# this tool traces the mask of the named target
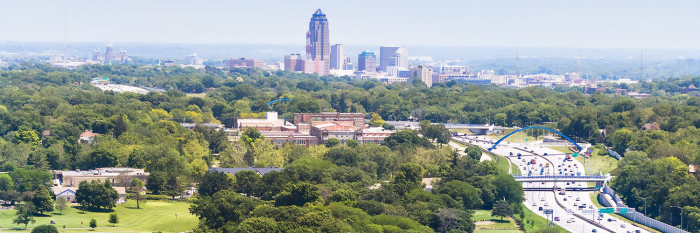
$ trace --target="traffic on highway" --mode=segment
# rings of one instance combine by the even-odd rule
[[[589,172],[582,163],[572,157],[572,155],[543,146],[541,142],[521,143],[503,142],[490,152],[505,157],[511,162],[511,166],[517,166],[517,169],[511,169],[515,176],[548,176],[534,181],[523,179],[516,179],[523,182],[526,198],[524,204],[535,213],[552,221],[557,225],[571,232],[649,232],[643,229],[625,222],[611,214],[599,214],[599,208],[594,205],[591,199],[597,197],[591,187],[595,186],[596,182],[575,181],[576,176],[586,176]],[[487,139],[482,136],[459,136],[452,139],[479,146],[485,150],[493,146],[493,140]],[[548,210],[551,210],[551,214],[545,214]]]

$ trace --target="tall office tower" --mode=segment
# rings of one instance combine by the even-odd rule
[[[324,64],[325,73],[328,74],[330,71],[330,53],[331,51],[329,37],[329,28],[327,19],[325,15],[319,8],[313,15],[309,24],[309,30],[307,33],[306,41],[307,43],[306,49],[307,55],[307,60],[315,60],[326,61],[322,64]]]
[[[111,62],[115,56],[115,55],[112,43],[108,43],[107,45],[105,54],[104,59],[104,64],[111,64]]]
[[[414,67],[411,71],[410,77],[413,79],[418,79],[425,83],[429,88],[433,85],[432,84],[433,78],[432,79],[433,72],[432,68],[429,68],[421,66]]]
[[[403,47],[389,47],[382,46],[380,49],[380,64],[379,70],[385,72],[387,71],[387,67],[391,66],[395,66],[404,68],[408,68],[408,59],[407,50]]]
[[[344,62],[345,57],[344,48],[342,44],[336,44],[331,46],[330,63],[330,69],[339,70],[343,70],[344,68]]]
[[[358,61],[357,63],[358,71],[375,72],[376,72],[376,57],[374,53],[369,51],[364,51],[358,55]]]

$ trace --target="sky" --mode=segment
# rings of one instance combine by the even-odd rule
[[[0,41],[59,42],[133,42],[185,44],[222,43],[304,45],[310,17],[319,7],[328,16],[331,42],[349,45],[377,45],[487,47],[593,48],[656,49],[700,49],[700,13],[700,0],[657,1],[639,0],[588,0],[584,1],[534,0],[471,1],[463,0],[446,1],[384,0],[307,1],[303,0],[218,0],[183,1],[179,0],[41,0],[0,0]]]

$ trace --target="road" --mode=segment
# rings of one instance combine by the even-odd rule
[[[607,232],[600,227],[585,221],[581,217],[597,222],[613,232],[634,232],[638,230],[642,232],[649,232],[645,230],[624,222],[614,215],[604,214],[599,220],[598,208],[594,206],[590,196],[590,192],[566,192],[563,196],[559,192],[549,191],[525,191],[526,199],[524,204],[535,213],[543,217],[548,218],[539,208],[552,209],[555,217],[559,217],[560,221],[555,221],[555,224],[571,232],[591,232],[595,229],[599,232]],[[568,175],[579,172],[586,174],[583,164],[575,160],[564,162],[566,155],[559,151],[545,147],[541,147],[538,142],[526,143],[514,143],[502,142],[492,152],[507,158],[518,167],[521,174],[526,175],[530,172],[534,175],[560,175]],[[554,189],[554,187],[588,187],[586,182],[523,182],[523,187],[540,188],[544,187]],[[454,140],[463,140],[487,149],[492,146],[491,140],[487,140],[482,136],[468,136],[466,137],[453,137]],[[593,212],[596,214],[584,214],[584,210]],[[517,153],[521,153],[521,159],[517,158]],[[536,163],[528,165],[534,159]],[[568,215],[566,209],[571,209]],[[580,205],[586,206],[581,210]],[[545,165],[550,162],[549,168]]]

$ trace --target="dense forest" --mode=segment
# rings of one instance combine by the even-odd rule
[[[265,111],[276,111],[289,120],[294,112],[365,112],[368,120],[373,112],[387,120],[426,120],[437,123],[490,123],[507,126],[549,125],[578,140],[606,146],[624,156],[612,174],[617,176],[613,184],[628,205],[644,209],[641,197],[647,199],[648,213],[653,217],[669,222],[671,205],[684,207],[683,216],[694,230],[700,223],[700,185],[697,178],[688,173],[688,165],[699,164],[700,99],[695,92],[680,94],[681,90],[691,85],[700,86],[700,78],[670,79],[611,87],[652,94],[648,98],[640,99],[606,93],[584,94],[578,89],[568,87],[513,89],[452,82],[436,84],[430,89],[420,82],[385,84],[370,80],[246,69],[221,70],[211,67],[199,70],[189,68],[127,65],[117,66],[82,66],[75,70],[54,69],[47,64],[23,62],[0,72],[0,170],[10,173],[0,176],[0,188],[4,200],[21,201],[30,199],[34,192],[50,184],[50,169],[90,169],[98,167],[125,166],[144,168],[152,174],[146,187],[151,194],[177,195],[190,185],[198,185],[201,196],[194,200],[190,211],[202,219],[197,230],[230,232],[273,231],[334,231],[381,232],[410,231],[473,231],[472,210],[509,206],[517,219],[521,212],[522,186],[490,162],[481,162],[469,156],[459,157],[447,147],[436,146],[414,131],[399,131],[380,145],[320,145],[307,148],[294,145],[274,146],[253,130],[241,133],[241,140],[231,143],[223,132],[200,126],[188,131],[179,122],[203,123],[218,122],[230,127],[240,118],[262,117]],[[109,77],[115,83],[166,89],[164,93],[139,94],[104,92],[89,84],[90,78]],[[244,171],[233,176],[206,172],[215,161],[225,166],[278,166],[286,169],[259,176]],[[80,143],[77,138],[86,129],[100,134],[92,144]],[[422,178],[441,178],[430,193],[423,191]],[[291,98],[289,102],[266,103],[279,98]],[[206,93],[205,97],[188,97],[186,93]],[[647,124],[658,125],[658,129],[646,129]],[[367,189],[378,182],[382,188]],[[674,225],[680,225],[680,218],[673,218]],[[506,206],[496,202],[505,199]]]

